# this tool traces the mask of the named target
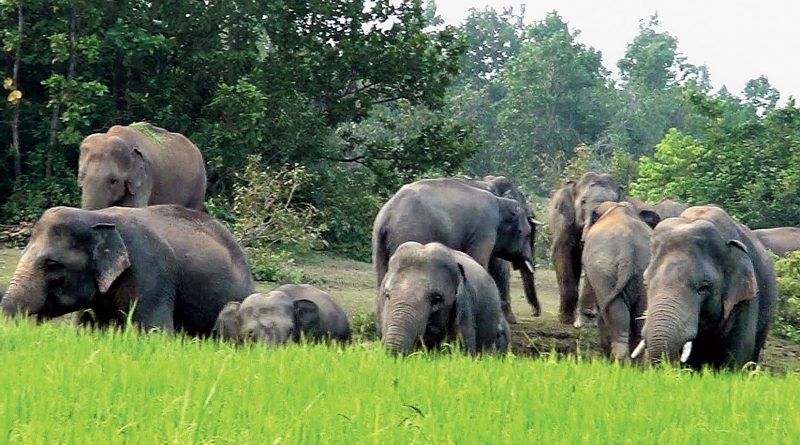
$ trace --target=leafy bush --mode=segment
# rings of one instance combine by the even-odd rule
[[[232,205],[228,213],[217,201],[211,201],[213,212],[217,214],[229,215],[235,221],[232,225],[232,231],[248,254],[253,274],[256,279],[262,281],[299,281],[303,278],[296,270],[292,270],[295,253],[308,251],[321,243],[320,234],[325,228],[313,225],[318,212],[312,205],[295,203],[295,198],[298,191],[308,183],[310,176],[304,167],[296,166],[279,169],[262,167],[260,156],[254,155],[247,158],[244,169],[237,177],[237,182],[234,186]]]
[[[800,252],[792,252],[784,258],[776,260],[775,264],[778,281],[779,300],[777,312],[772,327],[773,332],[778,335],[784,337],[789,338],[796,341],[800,341]]]
[[[41,215],[45,209],[58,205],[77,206],[80,202],[80,191],[77,185],[77,180],[74,175],[66,172],[59,172],[51,178],[36,178],[24,177],[14,185],[12,192],[7,201],[0,208],[3,221],[13,224],[36,221]]]
[[[354,315],[350,321],[352,335],[355,343],[358,343],[366,341],[374,341],[378,340],[377,326],[375,313],[372,311],[367,312],[359,312]]]

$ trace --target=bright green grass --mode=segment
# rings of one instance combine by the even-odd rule
[[[244,443],[265,444],[456,443],[460,444],[565,443],[619,444],[630,443],[789,443],[800,437],[800,380],[793,376],[689,374],[677,371],[644,371],[597,362],[576,362],[489,357],[476,360],[459,355],[418,356],[397,360],[378,347],[358,346],[347,347],[299,346],[280,349],[236,348],[211,341],[195,341],[154,334],[77,332],[70,325],[18,325],[0,322],[0,361],[3,365],[0,399],[0,443]]]

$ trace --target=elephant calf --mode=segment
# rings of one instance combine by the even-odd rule
[[[220,313],[214,329],[216,334],[223,339],[238,342],[248,341],[279,345],[292,341],[297,342],[303,337],[317,341],[327,339],[332,339],[344,342],[349,341],[351,333],[346,314],[330,295],[310,285],[283,285],[267,294],[255,293],[249,296],[242,302],[229,302]]]
[[[738,369],[748,362],[758,362],[777,300],[776,279],[772,259],[748,228],[736,222],[721,208],[710,206],[689,207],[678,218],[669,218],[656,227],[651,242],[651,259],[644,276],[647,289],[648,313],[643,329],[644,340],[634,352],[634,357],[644,350],[651,360],[681,360],[696,369],[706,365],[716,368],[727,367]]]
[[[643,285],[643,273],[649,262],[649,245],[652,229],[641,217],[631,204],[626,202],[604,202],[595,211],[596,217],[586,235],[582,258],[587,284],[593,289],[598,309],[598,325],[600,332],[601,347],[606,355],[622,360],[627,359],[631,348],[639,342],[641,330],[641,318],[646,306],[646,297]]]
[[[52,318],[83,309],[92,309],[98,325],[124,322],[128,309],[135,307],[132,320],[144,329],[157,328],[167,332],[180,329],[190,335],[210,334],[219,311],[228,301],[240,299],[254,291],[254,284],[245,255],[229,231],[209,215],[175,205],[161,205],[142,208],[116,207],[94,211],[63,207],[48,209],[35,225],[32,234],[0,305],[6,315],[25,313],[42,318]]]
[[[462,340],[466,351],[472,354],[488,349],[495,349],[502,353],[507,350],[510,339],[509,325],[500,312],[500,301],[497,286],[486,270],[470,256],[437,243],[422,244],[415,242],[406,242],[399,246],[389,262],[388,269],[380,287],[381,310],[377,319],[383,342],[390,351],[409,354],[420,342],[429,348],[435,348],[445,341]]]

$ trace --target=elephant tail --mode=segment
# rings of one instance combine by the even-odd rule
[[[608,306],[615,298],[622,296],[631,280],[634,279],[634,263],[631,261],[626,261],[618,264],[616,276],[616,283],[609,293],[602,299],[597,301],[605,302],[605,306],[600,308],[600,309],[604,314]]]

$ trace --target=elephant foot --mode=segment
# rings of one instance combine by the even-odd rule
[[[517,320],[515,316],[512,311],[510,303],[511,302],[503,301],[502,300],[501,305],[502,312],[504,317],[509,324],[516,324]]]
[[[563,313],[559,314],[559,321],[563,324],[569,325],[573,325],[575,321],[575,316],[572,314],[566,314]]]
[[[597,326],[596,314],[592,311],[587,311],[581,310],[579,313],[573,324],[574,327],[579,329],[585,326]]]
[[[539,317],[541,314],[541,309],[538,307],[534,307],[532,310],[532,316],[535,317]]]
[[[611,356],[616,359],[620,361],[627,361],[629,358],[629,352],[630,354],[628,342],[613,342],[611,346]]]

